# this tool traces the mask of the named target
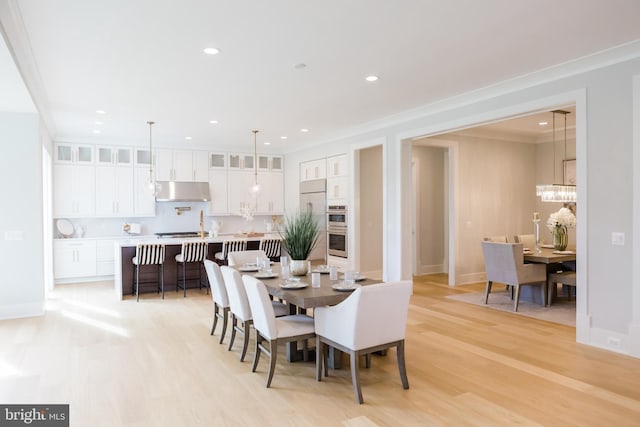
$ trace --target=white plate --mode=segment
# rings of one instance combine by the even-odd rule
[[[313,272],[324,274],[329,274],[330,272],[330,266],[326,265],[319,265],[317,266],[310,271]]]
[[[349,292],[353,291],[361,286],[362,285],[356,284],[350,286],[346,286],[344,282],[340,282],[333,285],[332,286],[333,289],[337,291],[344,292]]]
[[[544,244],[540,245],[540,247],[549,249],[553,249],[554,247],[554,245],[550,244]]]
[[[281,282],[280,287],[283,289],[300,289],[305,288],[309,286],[308,283],[299,281],[287,281],[282,283]]]
[[[569,250],[564,250],[566,251],[553,251],[553,254],[574,254],[574,252]]]
[[[359,274],[355,277],[355,281],[361,281],[366,279],[366,276],[362,275],[363,274]],[[344,274],[343,274],[339,277],[342,279],[344,279]]]
[[[255,274],[254,277],[260,279],[269,279],[278,277],[278,274],[274,272],[259,272]]]
[[[254,264],[254,265],[248,264],[250,265],[243,265],[239,267],[238,266],[238,271],[243,272],[256,272],[260,270],[258,266]]]
[[[69,237],[73,235],[74,231],[74,229],[73,225],[69,220],[65,219],[58,219],[56,222],[56,227],[60,234],[65,237]]]

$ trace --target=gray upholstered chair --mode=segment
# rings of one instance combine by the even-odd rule
[[[182,243],[181,252],[175,256],[175,260],[178,265],[182,264],[182,285],[178,277],[177,278],[176,293],[179,287],[183,289],[183,296],[186,297],[186,267],[188,263],[198,263],[198,284],[200,289],[202,286],[202,276],[201,278],[202,264],[207,257],[208,249],[208,242],[204,241],[187,241]],[[179,276],[179,266],[176,270],[176,276]]]
[[[483,241],[496,242],[504,243],[508,243],[508,240],[506,235],[498,235],[496,236],[488,236],[483,238]]]
[[[243,251],[235,251],[227,253],[227,258],[228,266],[241,266],[245,264],[256,264],[258,256],[262,259],[266,257],[265,251],[259,250],[245,250]]]
[[[547,304],[551,305],[553,298],[556,293],[557,289],[557,284],[559,283],[567,286],[568,296],[568,300],[571,300],[571,288],[575,288],[577,285],[577,279],[575,271],[559,271],[559,272],[548,273],[547,284],[548,289],[547,300]]]
[[[158,270],[157,290],[162,292],[162,299],[164,299],[164,269],[165,245],[156,243],[146,244],[140,244],[136,245],[136,255],[131,259],[135,267],[135,278],[136,282],[135,287],[136,301],[139,302],[139,279],[140,267],[143,265],[156,265]]]
[[[524,235],[514,235],[514,242],[517,243],[522,243],[524,247],[532,250],[535,249],[535,236],[532,234],[528,234]]]
[[[544,264],[524,264],[523,259],[523,245],[520,243],[504,243],[481,241],[487,279],[485,292],[484,303],[487,304],[489,295],[493,282],[503,283],[514,289],[516,295],[513,295],[514,303],[514,311],[517,311],[520,294],[520,286],[525,285],[534,285],[541,286],[541,293],[543,305],[546,305],[546,286],[547,282],[546,267]]]
[[[329,307],[317,307],[314,311],[316,338],[316,380],[321,381],[321,366],[325,366],[325,375],[327,375],[327,365],[325,344],[350,354],[352,380],[356,401],[361,404],[363,400],[359,376],[359,356],[365,355],[392,347],[396,347],[398,365],[403,389],[409,389],[404,354],[404,344],[409,302],[412,291],[412,281],[402,281],[363,286],[357,289],[349,297],[339,304]]]
[[[242,278],[253,316],[253,324],[256,331],[256,342],[252,372],[256,371],[260,356],[262,351],[270,357],[270,363],[265,387],[270,387],[276,365],[278,344],[301,340],[306,340],[314,337],[314,319],[306,315],[291,315],[276,317],[273,307],[273,303],[269,298],[265,285],[257,279],[245,274]],[[268,347],[263,343],[267,343]]]
[[[211,335],[213,335],[217,324],[218,319],[222,319],[222,330],[219,343],[222,343],[226,332],[229,310],[230,312],[229,300],[220,268],[217,264],[210,260],[205,260],[204,262],[205,268],[210,286],[214,309],[213,323],[211,331]]]

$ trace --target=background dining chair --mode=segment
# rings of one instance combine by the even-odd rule
[[[247,246],[247,239],[234,239],[232,240],[224,240],[222,244],[222,251],[214,254],[214,260],[220,265],[228,265],[227,257],[229,252],[238,251],[245,251]]]
[[[572,300],[571,299],[571,288],[575,288],[577,285],[577,279],[575,271],[560,271],[556,272],[548,273],[547,284],[548,289],[547,294],[547,304],[550,306],[557,291],[557,285],[558,283],[562,284],[567,287],[567,293],[568,301]]]
[[[266,256],[273,261],[278,261],[281,254],[281,239],[277,238],[264,238],[260,240],[259,249],[265,252]]]
[[[504,243],[508,243],[508,240],[506,235],[497,235],[495,236],[488,236],[483,238],[483,241],[496,242]]]
[[[243,362],[247,351],[250,334],[250,328],[253,322],[252,314],[242,280],[238,271],[233,268],[226,266],[221,266],[221,270],[229,300],[232,324],[231,327],[231,337],[229,342],[228,351],[232,349],[235,338],[236,332],[243,335],[243,347],[241,352],[240,361]],[[286,315],[288,311],[286,305],[275,301],[271,301],[275,313],[279,316]],[[238,325],[238,321],[242,322],[242,327]]]
[[[242,251],[238,251],[228,252],[227,258],[228,266],[241,266],[244,264],[256,264],[257,260],[257,257],[263,258],[267,257],[264,251],[260,250],[246,250]]]
[[[486,285],[484,303],[488,304],[488,298],[493,282],[503,283],[508,286],[514,288],[514,306],[513,311],[517,311],[520,293],[520,286],[527,285],[536,285],[541,287],[543,306],[546,306],[546,285],[547,281],[546,266],[543,264],[524,264],[523,257],[523,245],[520,243],[501,243],[481,241],[486,273]]]
[[[222,330],[219,343],[222,343],[226,332],[229,309],[229,301],[223,278],[219,266],[214,262],[210,260],[205,260],[204,262],[205,268],[210,286],[214,309],[213,323],[211,331],[211,335],[214,335],[214,333],[218,319],[222,319]]]
[[[404,354],[404,346],[409,302],[412,291],[412,281],[400,281],[364,286],[357,289],[344,301],[332,307],[318,307],[314,309],[316,340],[316,380],[321,381],[321,369],[324,365],[326,376],[327,366],[325,344],[350,354],[352,380],[356,401],[361,404],[363,400],[359,375],[359,356],[396,346],[397,361],[403,388],[409,389]]]
[[[163,244],[151,243],[153,244],[138,244],[136,247],[136,255],[131,259],[135,267],[135,278],[136,282],[135,287],[136,301],[139,302],[139,279],[140,267],[144,265],[157,265],[158,274],[159,276],[157,280],[157,290],[162,292],[162,299],[164,299],[164,269],[165,245]]]
[[[198,263],[198,284],[200,288],[202,287],[201,276],[202,267],[200,264],[206,259],[208,250],[208,242],[204,241],[187,241],[182,243],[181,253],[175,255],[175,260],[178,265],[182,264],[182,286],[180,285],[179,274],[179,266],[176,270],[176,291],[180,288],[182,288],[184,292],[184,297],[186,297],[186,268],[188,263]]]
[[[264,283],[245,274],[242,278],[253,316],[253,324],[256,331],[256,342],[252,372],[256,371],[260,356],[262,352],[269,356],[270,361],[266,383],[266,388],[270,387],[276,365],[278,344],[301,340],[306,340],[314,337],[314,319],[306,315],[291,315],[276,317],[273,307]],[[267,341],[268,349],[263,342]]]
[[[521,235],[514,235],[514,242],[517,243],[522,243],[524,247],[524,248],[528,248],[532,250],[535,249],[535,236],[532,234],[525,234]]]

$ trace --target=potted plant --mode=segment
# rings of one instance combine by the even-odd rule
[[[307,264],[307,259],[317,243],[319,232],[319,228],[310,211],[298,212],[295,215],[285,218],[284,224],[279,228],[279,233],[282,240],[282,244],[291,257],[291,274],[296,275],[306,275],[308,271]]]

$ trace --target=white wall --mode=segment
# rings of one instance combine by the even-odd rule
[[[0,318],[9,318],[39,315],[43,313],[44,292],[43,279],[43,210],[42,193],[41,150],[38,115],[34,113],[14,113],[0,112],[0,142],[3,154],[0,158],[0,181],[4,183],[2,191],[2,209],[0,225],[0,268],[2,276],[0,283]]]

